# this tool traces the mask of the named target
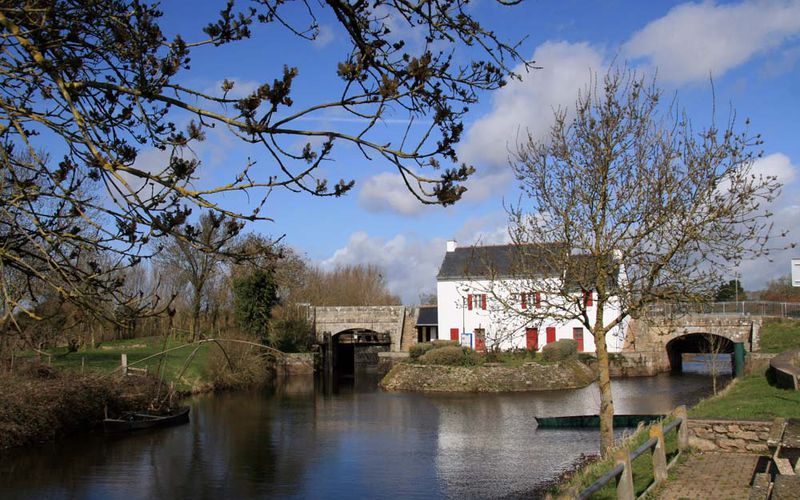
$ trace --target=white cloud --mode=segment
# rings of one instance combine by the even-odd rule
[[[774,214],[770,220],[773,225],[772,239],[769,243],[770,251],[769,255],[741,263],[739,270],[745,290],[757,290],[765,288],[769,281],[788,275],[790,271],[790,259],[799,257],[798,248],[792,248],[792,243],[796,244],[800,243],[800,202],[800,188],[794,184],[800,166],[793,165],[791,159],[783,153],[774,153],[756,161],[753,166],[754,175],[775,176],[784,186],[781,195],[767,207]],[[780,236],[786,232],[785,238]]]
[[[468,189],[464,199],[478,201],[503,192],[513,179],[513,174],[508,164],[509,151],[514,150],[520,141],[524,141],[529,133],[540,139],[545,138],[554,121],[554,111],[560,108],[570,108],[578,96],[578,91],[589,83],[594,72],[604,72],[603,57],[598,50],[586,43],[546,42],[538,47],[532,57],[542,68],[523,75],[523,81],[513,81],[495,93],[490,112],[477,120],[469,129],[459,149],[459,158],[476,166],[477,172],[467,185]]]
[[[791,183],[795,178],[798,167],[793,165],[790,158],[786,155],[782,153],[774,153],[759,159],[754,162],[752,168],[752,173],[756,175],[767,176],[773,176],[781,183],[785,185]]]
[[[313,41],[314,45],[318,48],[322,48],[328,45],[335,40],[336,37],[333,29],[330,25],[324,24],[319,25],[319,30],[316,37]]]
[[[752,260],[743,262],[738,271],[742,279],[743,287],[747,290],[757,290],[764,289],[769,281],[789,275],[790,271],[790,259],[800,256],[797,247],[792,248],[791,243],[800,244],[800,229],[797,222],[800,218],[800,204],[790,202],[773,209],[774,213],[772,220],[774,224],[773,239],[769,255]],[[788,231],[787,237],[783,238],[778,237],[784,231]]]
[[[435,293],[436,285],[436,275],[445,250],[445,239],[435,238],[429,241],[417,240],[398,235],[389,240],[379,237],[372,237],[362,231],[352,234],[346,246],[336,251],[332,256],[321,263],[322,267],[330,269],[338,265],[373,264],[382,268],[390,291],[400,296],[405,304],[417,303],[421,293]]]
[[[794,1],[750,1],[733,4],[718,5],[712,2],[682,4],[669,11],[665,16],[650,23],[632,37],[623,48],[624,56],[635,59],[644,58],[658,70],[659,80],[683,83],[707,79],[709,75],[719,77],[727,71],[745,62],[758,53],[778,47],[791,37],[800,33],[800,2]]]
[[[461,246],[479,243],[483,245],[509,242],[503,213],[497,213],[469,220],[453,235],[446,235],[428,240],[424,240],[401,235],[397,235],[389,239],[371,236],[361,231],[351,234],[346,246],[335,251],[332,256],[320,263],[323,268],[331,269],[337,265],[373,264],[379,266],[385,274],[389,290],[400,297],[407,304],[412,304],[417,302],[421,294],[436,293],[436,277],[445,252],[446,239],[456,239]]]
[[[410,193],[400,174],[391,172],[384,172],[371,177],[365,180],[358,196],[358,200],[361,207],[372,212],[393,212],[405,215],[418,215],[430,209],[431,205],[425,205]]]

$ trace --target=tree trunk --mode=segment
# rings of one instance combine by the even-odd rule
[[[614,414],[614,409],[610,377],[609,360],[606,342],[606,332],[604,331],[595,336],[596,349],[598,364],[598,382],[601,403],[600,408],[600,428],[601,452],[604,457],[608,455],[614,444],[613,418]]]
[[[199,326],[200,319],[201,299],[199,293],[193,298],[192,311],[191,336],[191,341],[193,342],[197,339],[197,335]]]

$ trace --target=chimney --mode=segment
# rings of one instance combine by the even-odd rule
[[[454,252],[457,246],[457,241],[453,240],[448,240],[446,244],[446,249],[447,253]]]

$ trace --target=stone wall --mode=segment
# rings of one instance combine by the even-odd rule
[[[668,372],[670,368],[669,360],[666,351],[648,352],[629,352],[617,353],[612,356],[609,363],[611,377],[617,378],[622,377],[652,376],[661,373]]]
[[[759,453],[768,454],[767,440],[770,432],[771,422],[764,421],[720,420],[688,419],[689,445],[703,451],[716,451],[738,453]]]
[[[770,360],[778,354],[772,353],[748,353],[745,358],[745,375],[756,374],[762,374],[768,367],[769,369]]]
[[[409,351],[410,347],[417,343],[417,332],[416,325],[419,314],[419,307],[408,307],[405,311],[405,315],[402,330],[402,336],[400,348],[401,351]]]

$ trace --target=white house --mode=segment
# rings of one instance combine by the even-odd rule
[[[539,314],[545,318],[534,323],[523,315],[526,309],[553,307],[554,311],[559,309],[559,297],[545,295],[547,289],[553,290],[561,277],[549,275],[544,266],[538,271],[542,273],[534,278],[519,279],[510,269],[515,255],[513,245],[484,246],[459,248],[455,241],[447,241],[447,250],[437,277],[438,325],[438,340],[456,340],[477,350],[498,346],[502,349],[542,347],[546,344],[561,339],[575,339],[581,352],[595,352],[594,339],[579,320]],[[608,332],[606,341],[609,352],[619,352],[622,348],[626,322]],[[575,300],[583,300],[590,322],[594,322],[597,310],[595,305],[596,295],[589,291],[576,290]],[[611,299],[606,306],[604,316],[609,322],[617,317],[619,300]],[[624,267],[618,264],[619,279],[624,279]]]

